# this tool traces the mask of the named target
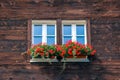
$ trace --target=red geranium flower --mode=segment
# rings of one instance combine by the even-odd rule
[[[44,49],[39,47],[38,47],[35,52],[35,53],[39,53],[43,52]]]
[[[72,48],[69,48],[68,50],[68,54],[71,55],[72,55]]]
[[[44,55],[43,51],[42,53],[40,53],[41,56],[45,56]]]
[[[80,55],[81,54],[80,51],[76,50],[76,55]]]
[[[65,50],[62,50],[62,53],[59,55],[62,57],[64,57],[65,53]]]
[[[95,56],[96,50],[93,50],[91,53],[92,57],[94,54]]]
[[[51,54],[55,53],[55,51],[51,50],[47,51]]]

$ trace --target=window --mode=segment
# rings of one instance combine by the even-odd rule
[[[66,43],[68,40],[76,41],[82,43],[82,44],[86,44],[87,42],[87,40],[86,35],[87,37],[86,32],[86,22],[84,21],[76,21],[72,20],[74,21],[63,20],[62,23],[62,44]]]
[[[41,21],[33,20],[32,23],[32,44],[45,43],[47,43],[49,45],[56,44],[56,22],[54,21]]]
[[[64,20],[59,19],[55,20],[33,20],[28,22],[28,48],[32,47],[31,46],[31,44],[46,43],[49,45],[56,44],[65,44],[68,40],[77,41],[83,44],[88,44],[86,43],[90,44],[90,24],[89,20]],[[86,58],[79,59],[75,59],[70,58],[67,62],[88,62],[90,61]],[[40,60],[36,61],[38,60],[31,59],[31,62],[46,62],[42,60]],[[54,60],[51,62],[55,62]]]
[[[89,22],[90,24],[89,20],[63,20],[60,19],[56,20],[35,20],[29,21],[29,26],[32,25],[31,27],[28,27],[28,48],[30,48],[31,44],[46,43],[49,45],[56,44],[60,44],[58,45],[66,43],[68,40],[77,41],[83,44],[88,44],[86,43],[90,44],[90,27]]]

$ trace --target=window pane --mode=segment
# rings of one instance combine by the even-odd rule
[[[64,31],[63,34],[66,35],[71,35],[71,25],[64,25],[63,30]]]
[[[76,34],[79,35],[84,35],[84,25],[77,25],[76,28]]]
[[[82,43],[80,44],[85,44],[85,41],[84,36],[77,36],[77,42]]]
[[[33,30],[34,34],[35,35],[42,35],[42,25],[34,25],[34,32]]]
[[[55,44],[55,37],[53,36],[48,36],[47,39],[47,44],[50,45]]]
[[[37,44],[42,42],[42,37],[40,36],[34,36],[34,44]]]
[[[47,25],[47,35],[55,35],[55,25]]]
[[[72,37],[70,36],[64,36],[64,44],[68,41],[72,39]]]

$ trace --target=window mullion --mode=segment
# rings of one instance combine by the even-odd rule
[[[72,24],[72,41],[76,41],[76,24]]]
[[[56,24],[55,25],[55,36],[54,34],[55,38],[55,44],[57,44],[56,33],[57,33]]]
[[[47,43],[47,24],[42,24],[42,41],[43,43]]]
[[[84,34],[85,40],[85,44],[87,44],[87,36],[86,32],[87,34],[86,29],[86,23],[84,26],[84,32],[85,36]]]

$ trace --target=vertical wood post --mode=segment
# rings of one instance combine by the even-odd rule
[[[90,19],[87,19],[87,43],[90,44],[91,44],[91,32],[90,23]]]
[[[61,19],[57,19],[57,24],[56,22],[57,26],[57,43],[58,45],[62,44],[62,23]]]
[[[31,47],[31,43],[32,39],[31,41],[32,37],[31,39],[32,34],[31,36],[32,32],[32,20],[28,20],[27,33],[27,40],[28,44],[27,48],[29,49]]]

